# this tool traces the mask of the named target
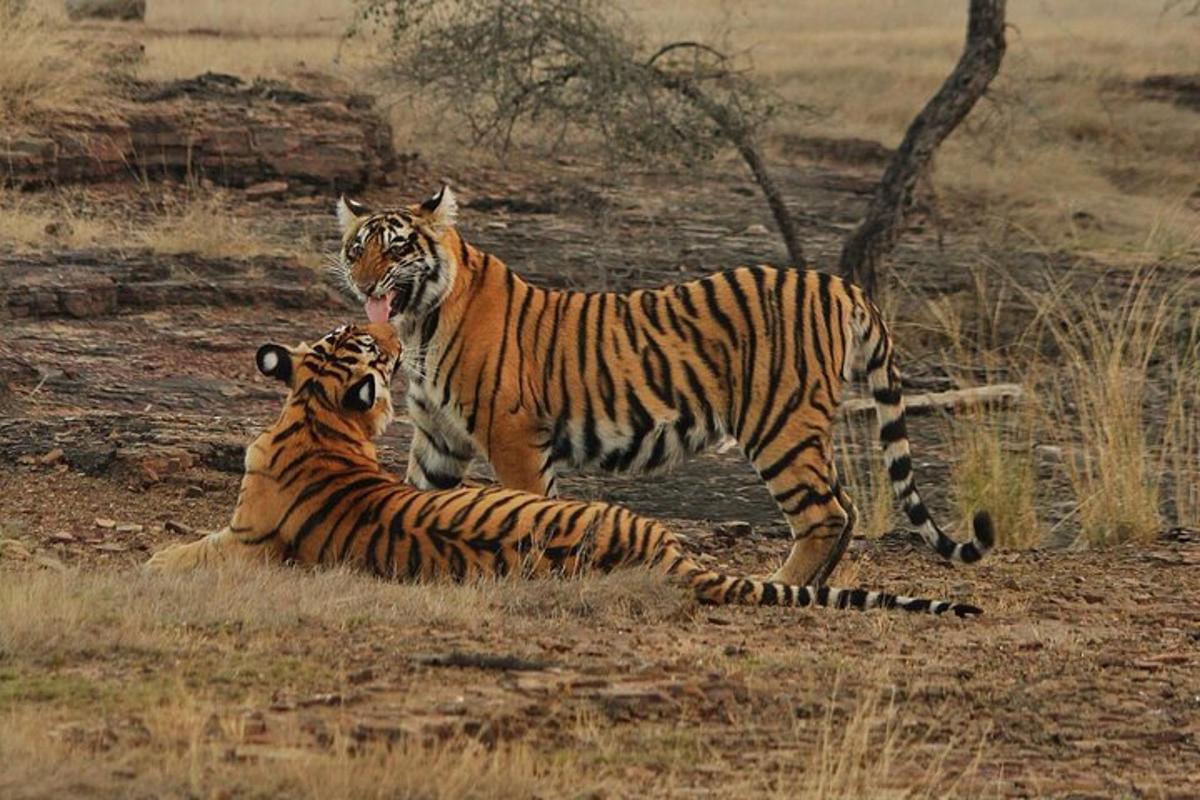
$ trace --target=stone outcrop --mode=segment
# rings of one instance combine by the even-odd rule
[[[180,179],[206,178],[218,184],[239,188],[260,184],[285,182],[292,193],[355,191],[384,176],[395,164],[390,125],[373,110],[370,96],[318,94],[263,80],[248,84],[235,76],[207,73],[196,78],[164,84],[134,84],[116,109],[93,114],[77,113],[48,121],[33,129],[0,132],[0,184],[28,188],[69,183],[152,179],[165,176]]]

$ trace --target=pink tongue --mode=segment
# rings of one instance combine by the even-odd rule
[[[391,302],[394,296],[394,292],[390,291],[385,296],[377,298],[373,296],[367,300],[365,304],[365,309],[368,319],[372,323],[385,323],[389,320]]]

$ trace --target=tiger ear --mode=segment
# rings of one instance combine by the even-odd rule
[[[341,195],[336,207],[338,221],[343,235],[360,222],[361,218],[370,214],[372,210],[364,204]]]
[[[256,354],[256,364],[259,370],[263,375],[277,379],[290,387],[293,373],[293,355],[287,348],[277,344],[265,344],[259,348]]]
[[[443,185],[439,191],[419,205],[418,212],[422,223],[436,235],[443,233],[454,226],[457,220],[458,206],[455,195],[448,186]]]
[[[342,404],[344,408],[354,411],[367,411],[374,405],[376,397],[376,382],[373,375],[368,375],[350,386],[343,397]]]

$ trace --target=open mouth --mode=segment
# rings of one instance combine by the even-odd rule
[[[365,309],[368,319],[372,323],[386,323],[396,312],[395,303],[396,293],[393,289],[380,297],[369,297],[365,303]]]

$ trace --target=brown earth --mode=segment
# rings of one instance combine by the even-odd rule
[[[1065,549],[999,552],[977,567],[949,569],[904,532],[856,543],[833,581],[972,600],[987,611],[975,621],[738,608],[700,609],[681,593],[654,594],[642,604],[623,589],[620,611],[588,607],[531,618],[519,609],[477,619],[302,625],[277,633],[219,626],[184,630],[177,652],[101,647],[54,660],[0,647],[0,709],[46,714],[59,741],[109,760],[147,746],[142,718],[163,698],[88,702],[41,686],[47,677],[79,681],[90,699],[128,683],[180,680],[222,720],[240,720],[197,734],[223,743],[234,767],[329,751],[334,741],[373,742],[464,737],[492,747],[518,741],[549,760],[566,749],[580,764],[579,796],[785,794],[811,780],[824,735],[878,768],[886,745],[897,762],[867,791],[1019,797],[1200,797],[1200,581],[1200,537],[1184,531],[1145,546],[1084,553]],[[242,445],[276,413],[281,393],[252,367],[252,353],[262,341],[305,341],[358,314],[321,275],[273,258],[227,261],[129,251],[0,253],[0,387],[0,465],[0,580],[14,585],[39,573],[128,576],[155,549],[179,537],[163,524],[173,520],[206,529],[223,524],[236,497]],[[684,190],[673,176],[646,174],[619,185],[569,162],[544,173],[473,174],[461,187],[467,236],[543,284],[600,289],[660,284],[737,263],[782,260],[757,196],[739,174],[698,178]],[[647,478],[580,476],[565,482],[565,494],[608,498],[672,520],[709,562],[762,574],[785,554],[784,525],[753,472],[735,452],[704,455],[672,474]],[[865,202],[870,175],[811,166],[786,172],[789,193],[803,200],[806,241],[816,261],[828,263]],[[935,233],[917,228],[908,235],[896,261],[910,289],[950,296],[968,290],[970,247],[960,236],[938,250]],[[914,422],[916,465],[936,515],[950,519],[944,427]],[[300,201],[271,206],[300,232],[334,243],[333,215]],[[215,683],[207,668],[236,663],[246,649],[309,667],[285,674],[257,666]],[[946,366],[916,358],[906,380],[924,390],[951,386]],[[384,438],[383,459],[401,469],[409,433],[402,421]],[[865,714],[869,723],[857,745],[841,738]],[[1070,509],[1048,503],[1043,519],[1054,526]],[[114,766],[112,795],[136,776]],[[483,604],[500,603],[497,587],[479,586]],[[406,185],[405,200],[433,187]]]

